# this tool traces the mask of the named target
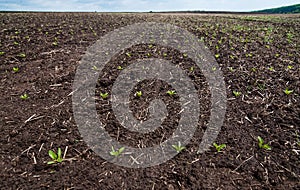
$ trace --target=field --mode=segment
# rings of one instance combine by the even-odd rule
[[[170,14],[146,13],[140,14],[120,13],[0,13],[0,108],[0,189],[184,189],[296,189],[300,187],[300,15],[259,15],[215,14]],[[112,137],[125,144],[137,147],[141,145],[148,147],[159,143],[169,137],[175,129],[180,112],[177,95],[171,96],[164,92],[171,87],[167,83],[155,80],[143,81],[132,91],[131,108],[137,117],[147,119],[147,112],[139,113],[147,108],[154,97],[160,97],[167,105],[169,115],[161,128],[150,134],[145,135],[125,130],[113,115],[109,97],[100,97],[100,92],[110,92],[119,72],[135,60],[152,57],[165,59],[182,68],[194,82],[201,102],[201,114],[196,132],[187,147],[172,159],[157,166],[137,169],[123,167],[112,164],[94,153],[82,138],[74,119],[72,105],[72,86],[76,70],[85,51],[101,37],[117,28],[140,22],[160,22],[173,24],[187,30],[197,36],[209,49],[214,56],[223,74],[226,87],[227,107],[224,123],[216,140],[217,144],[227,145],[219,151],[213,146],[206,152],[197,155],[197,150],[210,116],[210,91],[204,76],[189,57],[176,50],[154,44],[140,44],[125,50],[114,57],[103,72],[95,89],[95,97],[99,119],[106,124],[106,129]],[[55,151],[60,147],[65,158],[64,162],[53,164],[47,164],[51,159],[48,154],[49,149]],[[133,93],[139,89],[144,93],[140,98]],[[258,136],[265,140],[259,147]]]

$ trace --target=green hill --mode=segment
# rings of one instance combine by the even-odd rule
[[[300,4],[295,4],[297,5],[285,6],[277,8],[265,9],[266,10],[253,11],[257,13],[262,13],[279,14],[285,14],[300,13]]]

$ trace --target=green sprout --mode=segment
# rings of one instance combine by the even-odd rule
[[[218,153],[219,152],[223,149],[226,148],[226,144],[222,144],[218,145],[217,143],[213,143],[213,145],[216,149]]]
[[[57,46],[58,44],[58,42],[56,41],[52,43],[53,46]]]
[[[219,58],[220,56],[220,54],[215,54],[215,58]]]
[[[253,67],[251,70],[253,71],[251,72],[256,72],[257,70],[258,69]]]
[[[19,97],[23,100],[25,100],[29,98],[29,97],[26,93],[22,95]]]
[[[204,42],[204,37],[200,37],[199,41],[202,42]]]
[[[192,67],[194,66],[190,67],[190,71],[193,72],[194,71],[194,67]]]
[[[107,98],[109,94],[107,92],[105,93],[100,93],[100,96],[103,98],[101,99],[106,99]]]
[[[294,35],[292,33],[288,32],[287,35],[287,37],[291,39],[291,37],[292,39]]]
[[[137,97],[141,97],[142,95],[142,91],[138,91],[135,93]]]
[[[300,148],[300,140],[299,139],[300,135],[296,132],[295,132],[297,143],[297,144]]]
[[[5,54],[5,52],[1,51],[0,52],[0,56]]]
[[[18,72],[19,70],[19,68],[17,67],[13,67],[13,72]]]
[[[98,67],[97,66],[93,66],[92,69],[96,71],[98,71]]]
[[[125,54],[129,57],[133,56],[131,54],[131,53],[130,54],[129,52]]]
[[[49,164],[61,163],[64,159],[63,160],[62,155],[61,148],[58,148],[57,153],[57,155],[54,151],[50,150],[49,149],[48,154],[52,160],[52,161],[47,162],[47,164],[51,165]]]
[[[289,90],[287,87],[284,91],[284,93],[287,95],[291,95],[289,94],[293,93],[293,90]]]
[[[292,40],[294,36],[292,33],[288,32],[287,35],[287,39],[289,43],[292,43]]]
[[[274,71],[274,68],[273,67],[269,67],[270,72],[271,71]]]
[[[234,71],[233,67],[228,67],[228,68],[230,72],[234,72],[235,70]]]
[[[151,57],[151,54],[149,53],[146,54],[147,57]]]
[[[116,151],[112,145],[112,152],[111,150],[110,155],[117,157],[125,150],[125,147],[121,147],[121,148],[117,150]]]
[[[216,71],[218,69],[216,67],[212,67],[212,71]]]
[[[254,56],[250,53],[246,54],[246,57],[250,57]]]
[[[123,67],[122,66],[118,66],[117,69],[119,70],[123,70]]]
[[[290,70],[293,69],[293,66],[289,65],[286,67]]]
[[[14,45],[18,45],[19,43],[15,41],[14,44]]]
[[[263,139],[259,136],[257,137],[258,139],[258,144],[259,148],[266,149],[267,150],[271,150],[271,146],[267,144],[265,144]]]
[[[23,58],[27,57],[26,56],[26,54],[25,53],[22,53],[18,54],[18,57]]]
[[[259,90],[264,91],[265,89],[265,84],[257,83],[257,88],[258,86]]]
[[[183,55],[184,58],[187,58],[188,56],[185,52]]]
[[[166,92],[167,94],[171,96],[176,94],[176,91],[172,90],[170,90]]]
[[[233,91],[233,94],[237,97],[241,95],[242,93],[237,91]]]
[[[181,143],[179,140],[178,145],[172,145],[172,146],[176,151],[178,153],[185,149],[185,147],[181,145]]]
[[[167,57],[167,53],[163,53],[163,56],[166,57]]]

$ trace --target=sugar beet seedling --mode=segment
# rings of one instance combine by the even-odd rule
[[[170,90],[166,92],[168,95],[172,96],[176,94],[176,91],[172,90]]]
[[[117,157],[125,150],[125,147],[121,147],[120,149],[115,150],[113,146],[112,148],[112,152],[111,150],[110,155]]]
[[[258,139],[258,144],[259,148],[269,150],[271,150],[271,146],[269,144],[265,144],[263,139],[259,136],[257,137]]]
[[[101,99],[106,99],[107,98],[109,94],[107,92],[105,93],[100,93],[100,96],[103,98]]]
[[[181,145],[181,143],[179,140],[178,145],[172,145],[172,146],[176,151],[178,153],[185,149],[185,147]]]
[[[58,148],[57,153],[57,155],[54,151],[50,150],[49,149],[48,154],[52,160],[52,161],[47,162],[47,164],[51,165],[50,164],[60,163],[64,161],[64,158],[63,160],[62,155],[61,148]]]
[[[226,148],[226,144],[222,144],[218,145],[217,143],[213,143],[213,145],[216,149],[218,153],[219,152],[223,149]]]
[[[138,91],[134,94],[138,97],[141,97],[142,95],[142,91]]]
[[[24,94],[19,97],[23,100],[25,100],[29,98],[28,94],[24,93],[26,94]]]

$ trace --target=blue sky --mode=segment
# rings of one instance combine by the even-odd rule
[[[203,10],[210,11],[214,10],[219,11],[243,11],[258,10],[268,8],[272,8],[286,5],[290,5],[300,3],[299,0],[0,0],[0,10],[21,11],[92,11],[105,12],[112,11],[110,12],[135,11],[163,11],[186,10]]]

